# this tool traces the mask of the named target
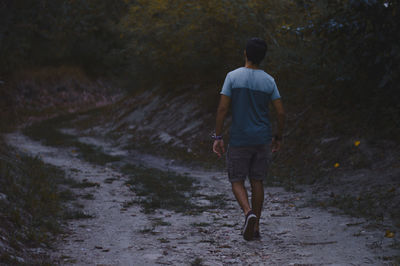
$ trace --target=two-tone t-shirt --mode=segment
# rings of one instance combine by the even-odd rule
[[[273,78],[263,70],[241,67],[227,74],[221,93],[231,98],[232,112],[232,123],[230,131],[230,140],[229,145],[234,146],[249,146],[263,144],[267,144],[272,140],[271,127],[269,119],[269,102],[280,98],[280,94]]]

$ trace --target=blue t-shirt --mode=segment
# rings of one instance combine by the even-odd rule
[[[231,98],[232,112],[232,123],[230,133],[230,140],[229,145],[234,146],[247,146],[263,144],[268,144],[272,138],[269,117],[269,102],[276,99],[281,98],[273,77],[260,69],[253,69],[242,67],[227,74],[221,93]]]

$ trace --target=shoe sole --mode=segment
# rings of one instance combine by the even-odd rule
[[[243,234],[244,239],[248,241],[253,239],[254,233],[254,229],[257,218],[255,215],[250,215],[247,220],[245,226],[245,228]]]

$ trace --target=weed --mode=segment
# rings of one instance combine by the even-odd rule
[[[190,200],[194,195],[196,188],[195,184],[197,183],[194,179],[187,176],[180,175],[173,172],[165,172],[157,169],[147,168],[140,166],[128,165],[123,166],[122,171],[131,177],[127,182],[139,198],[138,202],[141,204],[145,212],[151,212],[157,209],[161,208],[173,210],[179,212],[184,212],[192,209],[196,209],[196,205],[192,204]]]
[[[65,178],[65,172],[58,168],[51,165],[46,164],[37,157],[32,157],[15,153],[15,151],[3,143],[0,138],[0,193],[7,195],[7,202],[0,200],[0,216],[4,218],[0,224],[1,226],[8,225],[4,235],[14,250],[10,250],[1,255],[1,261],[8,262],[14,264],[12,260],[23,250],[25,246],[33,247],[37,247],[42,245],[49,246],[53,238],[53,235],[59,234],[62,230],[61,220],[63,216],[66,202],[75,199],[75,194],[65,186],[74,182],[72,180]],[[37,258],[32,255],[31,262],[36,265],[51,265],[46,262],[46,258]],[[24,258],[28,253],[23,255]]]
[[[84,213],[83,211],[75,210],[69,210],[65,212],[64,211],[63,218],[67,220],[76,219],[83,219],[94,218],[94,216],[89,214]]]
[[[40,122],[27,127],[23,131],[23,133],[28,136],[35,140],[42,141],[45,145],[52,146],[70,147],[74,147],[78,150],[80,158],[81,158],[89,162],[101,165],[105,165],[106,163],[120,161],[121,158],[118,156],[112,156],[105,153],[102,148],[94,145],[83,143],[78,141],[77,137],[69,134],[64,133],[59,130],[58,129],[65,125],[76,117],[77,115],[69,114]]]
[[[162,243],[169,243],[170,241],[168,239],[162,238],[157,239]]]
[[[163,218],[156,218],[152,220],[153,227],[154,226],[170,226],[171,224],[170,222],[166,222],[161,219]]]
[[[106,178],[104,181],[104,183],[110,184],[114,182],[113,181],[117,180],[117,178]]]
[[[338,195],[334,195],[329,198],[321,200],[314,199],[310,200],[310,205],[325,207],[335,207],[341,210],[345,213],[354,216],[360,216],[370,218],[377,220],[382,220],[384,216],[388,216],[395,221],[400,221],[400,214],[398,209],[392,207],[390,204],[395,205],[396,203],[395,193],[385,193],[389,189],[377,187],[375,190],[362,191],[357,195],[348,194]]]
[[[202,266],[203,264],[203,259],[199,257],[195,258],[191,263],[191,266]]]
[[[195,227],[207,227],[211,225],[210,223],[202,222],[198,223],[192,223],[191,225]]]
[[[139,232],[143,234],[147,234],[156,235],[160,233],[154,231],[155,227],[150,227],[152,228],[145,228],[140,230]]]
[[[94,195],[89,193],[85,194],[81,196],[83,199],[90,200],[94,200]]]
[[[86,180],[80,183],[76,183],[71,185],[72,188],[80,188],[97,187],[101,185],[99,183],[91,182]]]
[[[134,205],[134,204],[138,204],[140,202],[137,200],[132,200],[128,201],[125,201],[122,205],[123,208],[127,208]]]
[[[70,201],[75,199],[75,195],[71,190],[67,189],[63,190],[58,193],[58,196],[61,200],[66,201]]]

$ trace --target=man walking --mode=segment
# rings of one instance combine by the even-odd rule
[[[232,186],[233,193],[245,215],[245,223],[243,231],[244,240],[250,240],[260,237],[259,224],[264,198],[263,180],[268,169],[271,153],[279,151],[283,137],[285,114],[278,89],[274,80],[271,76],[259,68],[259,65],[264,58],[267,50],[267,46],[264,40],[257,38],[248,39],[244,53],[245,57],[245,66],[232,71],[227,74],[221,93],[221,97],[216,118],[216,128],[214,137],[213,150],[220,158],[225,151],[222,135],[224,121],[230,105],[232,112],[232,121],[229,144],[227,152],[227,162],[228,176]],[[269,116],[269,105],[271,101],[277,113],[278,127],[277,132],[272,138]],[[249,177],[251,188],[251,208],[250,206],[246,189],[243,182]]]

